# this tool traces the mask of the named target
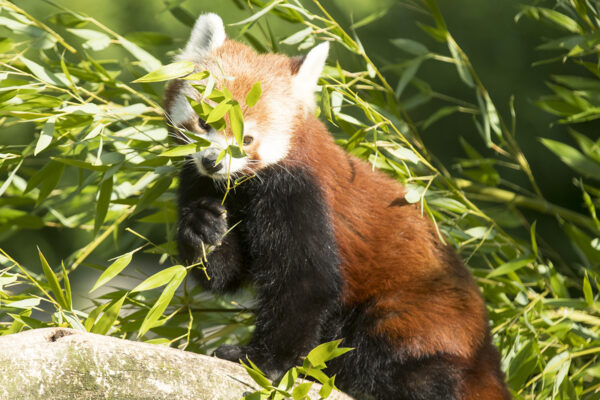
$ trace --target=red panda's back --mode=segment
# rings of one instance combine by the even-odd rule
[[[441,353],[464,360],[466,368],[476,368],[480,354],[490,348],[492,357],[497,357],[486,336],[488,322],[484,302],[471,275],[453,249],[442,243],[428,217],[422,215],[418,205],[406,203],[405,189],[396,181],[365,162],[348,154],[335,143],[321,122],[310,119],[301,129],[302,136],[297,139],[293,148],[301,154],[298,161],[307,163],[314,172],[331,210],[334,229],[342,264],[342,273],[346,284],[343,302],[349,306],[369,304],[368,311],[376,322],[370,329],[372,335],[389,338],[405,351],[418,357]]]

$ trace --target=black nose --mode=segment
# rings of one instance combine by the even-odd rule
[[[207,155],[202,158],[201,162],[204,169],[209,173],[213,173],[217,172],[223,168],[223,167],[222,163],[216,164],[215,166],[215,164],[217,157],[216,155]]]

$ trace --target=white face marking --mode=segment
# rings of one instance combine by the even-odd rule
[[[287,156],[290,145],[290,135],[286,134],[289,130],[289,123],[281,118],[273,118],[269,123],[270,127],[266,129],[257,128],[256,124],[252,121],[245,122],[245,134],[252,136],[259,141],[257,152],[262,165],[267,165],[274,164],[283,159]]]
[[[190,120],[194,116],[194,112],[186,97],[182,94],[177,94],[168,112],[169,122],[175,126],[179,126],[185,122]]]
[[[244,170],[248,163],[247,157],[239,158],[231,157],[228,153],[219,163],[223,167],[217,171],[213,172],[208,171],[204,166],[202,161],[206,158],[211,159],[216,159],[222,151],[232,144],[231,141],[228,143],[226,138],[220,133],[213,129],[212,129],[204,134],[200,134],[198,135],[212,142],[211,146],[196,153],[192,154],[192,159],[200,174],[207,176],[217,180],[226,179],[237,172]]]

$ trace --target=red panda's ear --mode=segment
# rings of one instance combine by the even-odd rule
[[[297,96],[304,102],[308,109],[312,111],[315,107],[314,92],[317,88],[317,82],[323,70],[329,51],[329,43],[325,42],[316,46],[302,59],[298,59],[298,63],[302,62],[296,69],[292,62],[292,73],[297,70],[293,77],[294,83],[294,90]]]
[[[181,54],[176,58],[180,61],[199,61],[207,55],[221,46],[226,39],[226,35],[222,19],[217,15],[213,13],[207,13],[199,16],[194,26],[189,40]]]

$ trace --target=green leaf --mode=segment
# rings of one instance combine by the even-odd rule
[[[245,365],[242,361],[242,365],[253,380],[260,386],[264,388],[269,390],[273,389],[271,382],[267,379],[262,371],[260,371],[252,361],[248,359],[248,360],[252,367]]]
[[[169,176],[158,179],[149,189],[147,189],[143,194],[138,202],[134,211],[134,215],[138,213],[147,207],[168,189],[173,179]]]
[[[228,111],[232,106],[231,102],[226,101],[218,104],[215,108],[211,110],[208,116],[205,120],[207,124],[211,124],[223,118]]]
[[[234,26],[247,24],[253,22],[257,20],[261,17],[266,14],[273,8],[283,1],[284,0],[273,0],[267,5],[262,6],[262,8],[257,12],[251,16],[250,17],[238,22],[230,24],[228,25]]]
[[[434,19],[438,29],[442,30],[447,32],[447,29],[445,21],[439,8],[435,0],[423,0],[423,1],[429,9],[431,14]]]
[[[61,261],[61,270],[62,268],[64,287],[66,304],[68,305],[67,309],[72,311],[72,295],[70,282],[67,271],[66,270],[64,264],[65,263]]]
[[[195,143],[191,143],[184,145],[177,146],[162,153],[158,156],[165,157],[179,157],[188,155],[196,153],[210,146],[211,143],[207,140],[203,139],[202,138],[203,142]]]
[[[588,306],[593,307],[594,303],[594,297],[592,288],[587,271],[586,272],[583,282],[583,291],[585,299],[588,305]]]
[[[418,56],[422,56],[428,54],[429,52],[428,48],[422,44],[416,41],[410,39],[402,38],[390,39],[390,42],[395,46],[404,51]]]
[[[332,376],[327,382],[323,383],[321,388],[319,392],[320,397],[323,398],[327,398],[335,387],[335,376]]]
[[[541,140],[544,145],[556,155],[566,164],[577,172],[583,175],[591,178],[600,179],[600,163],[597,163],[590,159],[574,148],[561,142],[543,138]]]
[[[39,137],[34,151],[34,155],[38,154],[50,145],[53,136],[55,125],[55,120],[51,117],[44,125],[42,129]]]
[[[62,79],[50,71],[46,69],[40,65],[32,61],[21,56],[20,59],[27,67],[31,72],[35,76],[42,81],[48,84],[55,86],[68,86],[68,82],[66,78]]]
[[[162,64],[161,62],[149,53],[133,43],[123,37],[119,37],[119,41],[124,48],[140,61],[140,66],[149,73],[160,68]]]
[[[165,65],[133,81],[135,83],[158,82],[170,80],[182,77],[187,75],[193,72],[195,68],[195,63],[187,61],[177,62]]]
[[[8,177],[0,187],[0,199],[4,193],[8,187],[9,187],[13,180],[16,175],[17,172],[20,168],[24,161],[24,159],[21,159],[14,169],[11,171]]]
[[[568,350],[558,354],[551,359],[546,365],[544,369],[544,375],[553,375],[560,370],[561,366],[565,363],[570,363],[571,356]]]
[[[534,221],[530,228],[530,236],[531,244],[534,256],[537,258],[538,254],[538,249],[536,237],[536,225],[537,221]]]
[[[100,186],[98,193],[98,197],[96,207],[96,212],[94,226],[94,235],[98,232],[104,221],[109,207],[112,192],[113,184],[113,178],[112,176],[105,179]]]
[[[80,320],[79,320],[75,314],[69,311],[63,311],[62,315],[65,318],[72,328],[78,330],[82,332],[87,332],[86,328],[82,325]]]
[[[64,296],[57,277],[50,267],[47,261],[38,246],[38,252],[44,274],[49,285],[51,290],[60,306],[66,309],[70,309],[70,306],[67,302]]]
[[[467,65],[465,60],[461,56],[460,50],[457,45],[453,40],[448,40],[448,47],[453,58],[460,78],[468,87],[473,88],[474,84],[470,71]]]
[[[313,31],[312,27],[308,27],[306,28],[301,30],[291,35],[280,42],[282,44],[290,45],[294,45],[303,41],[306,37],[310,35]]]
[[[356,22],[351,25],[349,29],[354,30],[372,23],[378,20],[384,16],[387,15],[391,6],[386,7],[381,7],[375,12]]]
[[[579,147],[583,151],[586,156],[590,158],[594,161],[600,164],[600,141],[598,144],[586,136],[572,129],[568,129],[570,133],[577,142]]]
[[[526,15],[535,19],[539,19],[543,18],[552,23],[570,32],[575,33],[583,33],[583,30],[579,24],[574,20],[564,14],[549,8],[526,6],[521,6],[521,13]]]
[[[173,38],[167,35],[154,32],[131,32],[124,35],[126,39],[137,44],[141,46],[171,46],[174,42]]]
[[[422,129],[425,130],[436,122],[445,117],[453,114],[461,110],[461,107],[457,106],[446,106],[439,109],[434,113],[429,116],[422,124]]]
[[[154,274],[146,279],[132,290],[132,292],[137,292],[141,291],[150,290],[164,285],[171,281],[175,276],[183,271],[185,272],[185,267],[180,265],[177,265],[164,269]]]
[[[0,38],[0,54],[3,53],[5,53],[9,51],[13,48],[14,42],[11,38]]]
[[[292,367],[292,368],[288,370],[284,376],[281,379],[279,383],[278,388],[279,389],[287,391],[291,389],[293,386],[295,382],[298,377],[298,370],[296,367]]]
[[[347,352],[352,350],[352,348],[340,348],[338,347],[341,342],[341,339],[325,343],[319,345],[309,352],[309,353],[306,357],[313,367],[321,367],[325,362],[337,357]]]
[[[91,332],[103,335],[107,334],[114,323],[117,319],[122,306],[128,294],[124,294],[121,298],[114,302],[112,304],[109,308],[105,310],[103,314],[100,318],[94,325],[91,330]]]
[[[118,258],[103,272],[89,292],[90,294],[97,289],[105,284],[116,276],[125,268],[129,265],[132,259],[132,252],[125,254]]]
[[[326,119],[333,122],[333,117],[331,109],[331,105],[329,91],[325,85],[322,89],[321,94],[321,109]]]
[[[142,336],[150,329],[158,325],[159,325],[158,320],[166,309],[171,301],[177,289],[185,277],[187,273],[186,269],[182,266],[177,266],[179,269],[167,285],[158,299],[144,319],[138,333],[138,337]]]
[[[207,71],[200,71],[202,72],[195,73],[182,77],[181,79],[193,81],[200,81],[204,79],[209,78],[211,72]],[[204,94],[207,96],[211,93],[207,93],[209,94]],[[197,87],[201,85],[196,85],[196,87]]]
[[[230,124],[231,129],[234,137],[239,147],[243,146],[244,125],[243,121],[243,117],[241,108],[238,102],[234,101],[232,106],[229,112]]]
[[[260,98],[262,92],[261,85],[260,81],[254,84],[248,93],[245,100],[247,106],[251,108],[252,107],[257,103]]]
[[[406,68],[403,71],[395,90],[396,97],[400,98],[402,93],[409,82],[413,79],[417,72],[421,64],[422,60],[421,58],[417,58],[410,61],[406,64]]]
[[[169,8],[169,12],[179,21],[190,28],[193,27],[196,20],[188,11],[183,8],[179,6],[175,6],[177,7]]]
[[[486,277],[489,278],[501,276],[518,270],[535,261],[535,257],[532,255],[528,255],[530,256],[525,256],[510,262],[508,262],[500,266],[489,273]]]
[[[86,39],[82,46],[86,49],[89,49],[95,51],[99,51],[104,49],[111,44],[111,40],[109,36],[104,33],[95,30],[87,29],[66,29],[71,33],[81,38]]]
[[[50,194],[56,186],[60,180],[64,171],[64,165],[59,163],[55,163],[51,162],[53,168],[49,169],[45,175],[43,180],[40,185],[38,197],[36,202],[36,206],[41,204]]]
[[[91,331],[92,328],[97,318],[102,312],[103,310],[107,308],[110,303],[106,303],[100,305],[92,310],[88,315],[88,316],[84,322],[84,326],[87,331]]]
[[[91,163],[84,161],[70,158],[56,157],[52,157],[52,161],[57,161],[62,168],[64,168],[64,164],[94,171],[99,171],[103,172],[108,170],[108,166],[102,165],[95,165]]]
[[[305,382],[307,383],[302,383],[298,385],[294,388],[292,392],[292,396],[294,400],[302,400],[306,398],[311,388],[314,383],[312,382]]]
[[[38,306],[41,300],[38,298],[27,298],[22,300],[12,301],[9,303],[4,303],[3,307],[4,306],[11,307],[11,308],[30,309]]]

